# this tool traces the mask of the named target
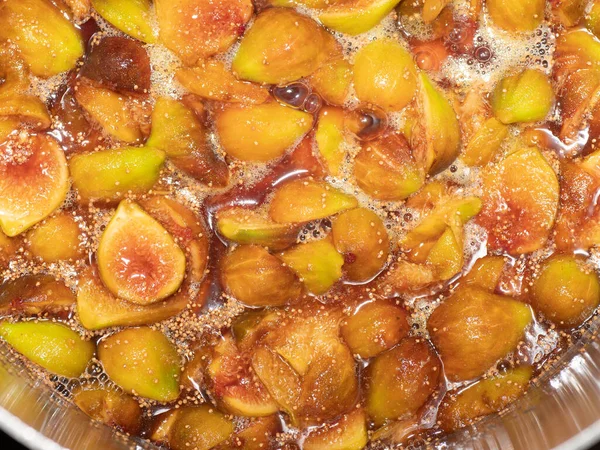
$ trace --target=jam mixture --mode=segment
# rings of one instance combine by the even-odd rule
[[[503,409],[521,396],[587,328],[599,305],[600,179],[600,0],[0,0],[0,335],[6,354],[94,419],[124,434],[174,450],[243,449],[353,450],[408,445],[433,445],[447,434]]]

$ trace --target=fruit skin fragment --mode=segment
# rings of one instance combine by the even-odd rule
[[[91,0],[94,9],[105,19],[118,29],[131,36],[148,44],[153,44],[157,40],[150,25],[151,13],[151,2],[148,0]]]
[[[545,7],[547,3],[543,0],[487,0],[486,3],[489,14],[492,20],[492,23],[507,31],[520,32],[532,31],[540,25],[544,19]]]
[[[389,14],[401,0],[356,0],[352,2],[342,2],[341,4],[328,6],[323,12],[318,15],[319,20],[327,27],[333,30],[350,35],[357,35],[365,32],[376,26],[383,18]]]
[[[95,352],[95,345],[91,342],[83,340],[80,335],[65,325],[47,321],[30,321],[13,323],[5,321],[0,323],[0,337],[30,360],[55,374],[72,378],[78,377],[84,371]]]
[[[73,393],[73,402],[83,411],[93,419],[110,426],[115,426],[129,433],[135,434],[140,432],[142,423],[141,424],[142,410],[137,401],[128,395],[109,387],[91,388],[83,387],[76,389]]]

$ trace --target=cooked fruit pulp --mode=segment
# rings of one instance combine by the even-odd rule
[[[29,370],[101,423],[172,449],[360,449],[372,443],[393,446],[422,438],[434,440],[505,408],[585,332],[600,303],[598,272],[600,168],[600,44],[595,1],[491,0],[350,0],[346,1],[154,0],[0,0],[0,165],[0,328],[0,337]]]

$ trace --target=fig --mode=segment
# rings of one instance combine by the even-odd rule
[[[311,179],[296,179],[285,183],[277,187],[270,205],[269,212],[270,217],[277,223],[298,223],[325,218],[343,211],[357,207],[358,203],[355,198],[336,189],[323,182],[315,181]]]
[[[354,175],[358,186],[371,197],[385,201],[396,201],[403,200],[416,191],[424,184],[425,174],[416,162],[406,140],[402,135],[390,133],[376,140],[365,143],[354,159]]]
[[[495,158],[508,135],[508,127],[494,117],[487,120],[475,133],[470,139],[461,156],[461,160],[467,165],[473,167],[480,167],[486,165]]]
[[[148,305],[162,300],[176,292],[180,287],[185,275],[186,263],[185,254],[173,238],[163,226],[133,202],[124,199],[119,205],[101,237],[97,254],[98,265],[101,278],[108,289],[116,296],[139,305]]]
[[[26,240],[27,246],[32,255],[48,263],[54,263],[64,260],[77,260],[85,257],[85,252],[82,245],[79,226],[72,214],[62,212],[46,220],[27,233]]]
[[[332,424],[327,424],[312,430],[307,434],[303,442],[303,449],[308,450],[362,450],[366,445],[368,440],[366,424],[366,416],[363,409],[358,409],[346,414]]]
[[[599,98],[600,78],[600,72],[595,69],[580,69],[566,76],[557,100],[560,103],[563,120],[559,136],[562,140],[567,142],[577,138],[577,134],[583,129],[589,121],[588,116],[592,114],[591,123],[594,124],[595,109]]]
[[[244,31],[246,25],[253,13],[253,5],[251,0],[216,0],[209,2],[202,0],[156,0],[154,4],[160,30],[160,39],[163,44],[172,51],[188,66],[194,65],[197,61],[227,50]]]
[[[211,100],[234,103],[253,104],[261,104],[266,102],[270,97],[268,90],[262,86],[258,86],[252,83],[238,80],[225,66],[223,62],[211,59],[200,62],[198,66],[191,68],[182,68],[176,74],[177,80],[190,92],[203,98]]]
[[[64,3],[68,6],[75,21],[79,23],[82,23],[91,16],[91,0],[64,0]]]
[[[99,344],[98,351],[100,360],[107,374],[111,380],[125,391],[132,394],[161,402],[168,402],[176,399],[180,393],[179,380],[181,369],[181,359],[174,344],[169,341],[162,332],[146,327],[129,328],[106,337]]]
[[[257,161],[266,162],[280,157],[306,134],[313,126],[313,117],[308,113],[283,106],[276,102],[266,103],[266,104],[250,106],[240,106],[234,105],[226,107],[216,114],[215,122],[220,142],[224,150],[228,155],[243,161]]]
[[[314,90],[327,102],[334,105],[344,105],[348,95],[353,76],[352,67],[346,60],[340,57],[328,61],[315,71],[310,78],[310,83]]]
[[[388,420],[394,420],[406,414],[413,414],[421,407],[432,393],[436,390],[441,372],[441,364],[431,345],[426,340],[411,337],[403,339],[397,346],[377,356],[366,369],[366,410],[369,417],[377,426],[384,424]]]
[[[209,405],[201,405],[197,407],[187,406],[171,410],[156,417],[153,434],[149,438],[160,445],[165,445],[174,450],[183,450],[191,448],[202,450],[217,449],[216,445],[227,440],[232,434],[235,429],[234,424],[222,414]]]
[[[256,309],[246,310],[246,311],[236,318],[231,327],[231,330],[234,337],[240,348],[245,348],[245,344],[250,342],[254,343],[255,332],[262,329],[263,321],[266,317],[272,314],[276,315],[278,313],[272,313],[265,309],[258,310]]]
[[[411,54],[397,41],[390,39],[378,39],[365,46],[356,54],[353,71],[354,87],[358,98],[363,102],[377,105],[387,111],[398,111],[404,108],[413,98],[417,89],[416,69]]]
[[[93,6],[97,13],[99,14],[116,28],[129,35],[146,43],[151,44],[156,43],[156,37],[154,34],[151,23],[152,14],[150,0],[91,0]]]
[[[97,200],[118,200],[124,198],[127,193],[138,194],[149,192],[159,178],[160,171],[165,160],[165,152],[152,148],[141,148],[127,147],[116,149],[99,151],[92,153],[73,156],[69,162],[69,166],[74,186],[82,200],[92,201]]]
[[[393,10],[400,0],[353,0],[349,1],[343,1],[327,7],[317,16],[321,23],[332,30],[351,35],[357,35],[366,32],[374,27]]]
[[[140,43],[134,40],[117,36],[108,36],[101,39],[88,53],[79,74],[88,79],[99,83],[110,90],[127,93],[146,93],[150,91],[151,83],[151,73],[150,60],[146,51]]]
[[[556,175],[537,148],[530,147],[516,150],[495,166],[483,174],[482,210],[476,221],[488,231],[488,247],[493,250],[502,250],[512,254],[522,254],[541,249],[547,241],[556,216],[559,197],[559,185]]]
[[[429,23],[433,22],[439,16],[442,11],[451,0],[424,0],[423,7],[422,15],[424,22]]]
[[[244,80],[272,84],[284,84],[310,75],[329,59],[333,52],[338,49],[338,45],[332,36],[310,18],[287,8],[270,8],[260,13],[242,39],[241,43],[232,63],[232,68],[237,77]]]
[[[19,49],[21,55],[34,75],[46,78],[75,68],[77,62],[84,52],[84,47],[81,37],[75,28],[52,3],[46,0],[5,0],[0,7],[0,40],[8,40],[14,43]]]
[[[389,270],[377,278],[377,288],[387,297],[393,297],[402,292],[421,289],[435,281],[435,277],[432,268],[422,265],[403,260],[397,260],[389,269]]]
[[[217,221],[217,228],[220,234],[229,240],[239,244],[261,245],[275,251],[284,249],[295,243],[299,232],[299,225],[276,223],[259,213],[255,211],[244,208],[239,208],[235,207],[218,211],[216,215]]]
[[[364,282],[370,280],[382,270],[387,261],[390,243],[386,228],[381,219],[373,212],[364,208],[357,208],[340,214],[333,220],[332,233],[334,244],[338,252],[345,255],[344,273],[349,280],[355,282]]]
[[[438,414],[438,422],[443,431],[451,432],[459,428],[469,425],[477,418],[502,410],[511,403],[523,395],[527,388],[533,372],[532,367],[524,366],[512,369],[493,377],[483,379],[459,392],[449,392],[441,404]]]
[[[596,37],[600,36],[600,2],[594,0],[592,3],[591,8],[588,13],[585,17],[585,23],[587,27]],[[577,1],[573,0],[572,4],[573,3],[577,3]]]
[[[478,260],[477,260],[469,272],[463,276],[461,283],[467,286],[477,286],[490,292],[494,292],[499,282],[507,262],[507,258],[500,256],[487,256]]]
[[[477,287],[469,286],[460,289],[434,310],[427,323],[427,328],[444,364],[445,373],[449,380],[454,381],[468,380],[482,375],[497,361],[516,349],[523,338],[525,328],[532,322],[532,314],[530,308],[525,304],[507,297],[495,295]]]
[[[560,328],[573,328],[577,327],[587,320],[600,304],[600,284],[596,275],[592,269],[584,266],[585,262],[584,257],[567,255],[555,255],[543,262],[538,276],[534,280],[532,290],[532,307],[554,323]]]
[[[449,226],[444,231],[437,241],[433,245],[429,251],[427,256],[426,263],[432,266],[437,276],[441,280],[449,280],[461,271],[464,260],[463,255],[462,234],[458,234],[453,228]]]
[[[21,121],[17,118],[5,117],[0,117],[0,144],[4,143],[10,136],[16,134],[21,125]]]
[[[25,69],[19,58],[12,49],[7,49],[0,45],[0,59],[6,58],[6,62],[0,62],[0,76],[5,80],[0,86],[0,118],[4,123],[0,127],[0,137],[3,141],[7,136],[23,125],[30,129],[37,130],[44,130],[50,127],[52,122],[46,106],[39,98],[23,93],[29,89],[29,80],[25,73]]]
[[[243,303],[250,306],[280,306],[292,302],[299,297],[302,291],[302,284],[291,269],[287,267],[276,257],[263,248],[255,245],[237,247],[234,251],[225,256],[222,263],[221,272],[221,282],[225,290]]]
[[[517,2],[509,0],[488,0],[486,3],[488,12],[493,23],[504,30],[512,32],[523,32],[535,30],[541,24],[544,19],[545,7],[545,0],[526,0]]]
[[[455,112],[447,98],[434,86],[425,73],[421,72],[418,76],[418,82],[419,90],[418,99],[421,107],[419,120],[420,128],[416,130],[411,138],[411,146],[414,150],[417,161],[421,162],[428,173],[433,174],[440,172],[449,166],[459,154],[461,137],[459,124]]]
[[[281,253],[280,256],[285,263],[298,275],[308,291],[316,295],[321,295],[328,291],[342,276],[342,267],[344,263],[344,257],[338,253],[330,239],[325,239],[297,245]]]
[[[231,436],[227,441],[215,447],[215,450],[261,450],[268,449],[277,433],[280,433],[282,428],[279,417],[275,415],[266,417],[256,418],[249,423],[245,428]]]
[[[64,377],[75,378],[82,374],[95,352],[95,345],[91,342],[83,340],[80,335],[65,325],[47,321],[29,321],[13,323],[5,321],[0,323],[0,337],[21,354],[50,372]]]
[[[494,114],[502,123],[507,124],[526,122],[535,122],[543,120],[548,114],[554,104],[554,93],[550,81],[546,75],[539,71],[531,69],[527,69],[517,74],[503,78],[496,87],[492,95],[492,107]]]
[[[554,19],[559,23],[567,27],[577,26],[586,15],[585,10],[588,3],[584,0],[558,0],[551,5],[552,7],[551,11]]]
[[[191,108],[178,101],[160,97],[156,102],[152,116],[152,128],[151,133],[146,143],[146,147],[164,151],[176,167],[200,182],[210,186],[221,187],[228,185],[229,173],[227,164],[216,156],[208,144],[205,127]]]
[[[64,202],[69,188],[69,173],[65,156],[57,141],[48,135],[28,135],[25,140],[14,145],[8,143],[0,144],[0,215],[0,225],[4,233],[9,237],[16,236],[48,216]]]
[[[557,37],[554,56],[555,60],[554,73],[558,86],[562,86],[565,77],[579,69],[597,69],[600,64],[600,41],[592,34],[586,30],[576,29],[561,34]]]
[[[90,388],[86,387],[77,389],[73,394],[73,400],[76,405],[89,416],[93,419],[107,425],[116,427],[128,433],[136,434],[140,432],[142,419],[142,411],[138,402],[129,395],[121,393],[114,389],[101,387],[96,388],[92,387]]]
[[[386,300],[376,300],[360,305],[356,311],[341,324],[341,335],[350,348],[353,354],[357,354],[362,358],[371,358],[394,346],[407,336],[410,330],[407,313],[400,307]]]
[[[345,115],[343,109],[332,107],[325,107],[320,110],[316,130],[314,136],[319,155],[324,162],[330,175],[336,177],[340,175],[341,168],[346,156],[344,145],[347,141],[344,124],[345,120]]]
[[[59,315],[66,312],[70,311],[75,302],[75,296],[71,290],[62,282],[49,275],[26,275],[13,280],[6,281],[0,285],[0,314],[4,314],[23,313],[29,315],[36,315],[47,313]]]
[[[19,249],[20,241],[18,238],[10,238],[3,233],[0,228],[0,270],[3,270],[7,268],[9,264],[11,259],[15,256]]]
[[[88,82],[80,82],[75,91],[75,97],[80,106],[90,115],[92,119],[100,125],[104,131],[112,137],[120,141],[130,144],[135,144],[141,142],[144,136],[140,120],[128,98],[109,89],[93,85]]]

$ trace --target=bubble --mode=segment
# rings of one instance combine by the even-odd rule
[[[490,60],[492,56],[491,50],[486,45],[482,45],[482,46],[476,48],[474,53],[477,60],[481,62],[486,62]]]
[[[275,86],[270,90],[275,99],[282,103],[288,105],[297,109],[302,108],[310,93],[310,88],[303,83],[293,83],[283,86]]]
[[[312,114],[317,113],[321,109],[322,105],[322,100],[320,96],[312,92],[306,99],[303,105],[303,109],[307,112]]]

